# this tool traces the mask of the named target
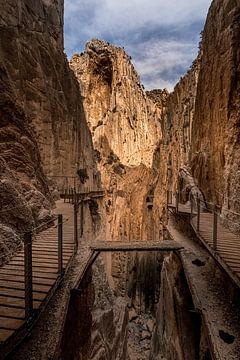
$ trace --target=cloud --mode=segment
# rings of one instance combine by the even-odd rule
[[[197,46],[199,39],[199,34],[203,26],[210,0],[147,0],[65,0],[65,48],[69,58],[73,53],[83,51],[86,42],[92,38],[100,38],[120,46],[124,46],[126,50],[131,56],[144,84],[148,89],[154,87],[166,87],[171,90],[179,77],[185,73],[197,54]]]

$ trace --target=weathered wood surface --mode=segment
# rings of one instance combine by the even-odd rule
[[[213,229],[214,217],[213,213],[200,211],[200,216],[199,231],[197,231],[197,216],[193,216],[191,223],[193,228],[195,232],[198,237],[203,243],[224,269],[230,276],[237,285],[240,285],[240,236],[234,234],[228,229],[222,225],[218,217],[217,232],[217,238],[216,249],[214,249],[213,234]],[[178,213],[186,213],[190,214],[192,210],[189,203],[185,205],[179,204],[178,209]],[[176,208],[175,204],[169,204],[168,207],[176,212]]]
[[[15,255],[8,263],[0,268],[0,342],[4,342],[25,324],[25,300],[24,265],[24,249]],[[57,222],[56,220],[54,226],[34,236],[32,250],[33,278],[33,306],[35,310],[44,307],[55,288],[59,279],[58,268],[58,233]],[[73,214],[73,206],[62,201],[58,201],[55,214],[63,214],[63,265],[65,269],[74,253],[74,237]]]

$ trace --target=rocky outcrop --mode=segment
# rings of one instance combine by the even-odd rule
[[[91,136],[85,121],[81,97],[78,84],[68,64],[67,58],[63,52],[63,0],[25,0],[20,2],[16,0],[1,1],[1,15],[0,19],[1,29],[1,62],[5,70],[8,81],[12,82],[14,92],[28,118],[28,122],[35,134],[40,151],[43,168],[47,175],[59,175],[76,176],[77,169],[86,168],[90,180],[93,181],[94,161],[93,162]]]
[[[153,189],[158,174],[153,170],[154,152],[161,137],[161,129],[160,120],[167,95],[165,90],[161,95],[157,90],[154,98],[146,94],[140,82],[139,77],[132,65],[129,57],[123,49],[98,40],[93,40],[86,45],[85,53],[74,55],[70,64],[76,75],[84,98],[83,102],[88,123],[92,133],[96,158],[104,187],[107,191],[101,213],[105,213],[105,223],[99,235],[101,239],[129,241],[139,240],[148,241],[154,238],[152,213]],[[135,255],[130,259],[127,254],[119,253],[113,253],[105,256],[105,267],[110,287],[122,296],[126,296],[126,282],[128,275],[128,266],[134,260]],[[160,229],[156,239],[162,239],[162,224],[159,224]],[[155,104],[158,98],[162,98],[162,107]]]
[[[48,181],[46,175],[71,176],[76,176],[78,170],[82,169],[86,174],[86,185],[91,185],[96,178],[96,174],[91,135],[86,124],[78,82],[70,69],[65,55],[63,51],[63,0],[5,0],[0,0],[1,13],[0,18],[1,35],[0,52],[0,103],[1,107],[0,134],[0,160],[1,172],[0,176],[1,208],[0,214],[1,252],[12,253],[11,247],[15,247],[20,244],[20,235],[25,231],[32,228],[49,217],[52,201],[48,188]]]
[[[225,209],[229,208],[239,212],[240,208],[239,181],[239,111],[240,107],[239,98],[240,56],[240,26],[239,22],[240,10],[240,2],[228,0],[214,0],[210,8],[203,34],[202,45],[202,56],[193,125],[191,151],[191,164],[193,173],[208,200],[213,200]]]
[[[187,360],[208,358],[205,351],[206,343],[204,336],[199,315],[195,312],[193,303],[186,279],[184,273],[181,262],[176,255],[165,256],[161,276],[161,286],[159,302],[158,301],[156,316],[156,327],[153,335],[151,349],[150,359],[166,359]]]
[[[56,358],[66,360],[75,359],[83,360],[91,359],[95,360],[100,359],[113,359],[128,360],[127,349],[127,329],[128,321],[126,301],[123,297],[118,296],[109,288],[104,270],[103,262],[100,257],[91,269],[86,274],[77,291],[72,292],[59,353]]]
[[[85,53],[80,55],[74,55],[71,61],[71,66],[78,78],[84,99],[84,107],[87,115],[87,119],[93,135],[95,148],[100,151],[104,145],[104,140],[106,139],[111,150],[120,160],[124,166],[135,166],[143,164],[150,168],[152,161],[152,155],[160,135],[160,130],[159,126],[161,111],[148,98],[140,82],[139,77],[134,68],[129,57],[123,49],[98,40],[93,40],[86,45]]]

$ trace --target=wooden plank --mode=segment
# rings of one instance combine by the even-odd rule
[[[3,342],[7,340],[14,332],[13,330],[8,330],[0,329],[0,341]]]
[[[0,274],[8,274],[12,276],[18,275],[23,276],[24,276],[24,269],[22,266],[21,269],[10,269],[0,268]],[[33,276],[39,278],[43,278],[56,280],[58,275],[57,275],[56,271],[55,273],[45,273],[41,272],[33,271]]]
[[[0,294],[3,296],[7,296],[21,298],[25,298],[25,292],[24,290],[14,289],[10,289],[2,287],[0,287]],[[45,299],[46,295],[45,293],[33,292],[33,296],[34,300],[37,300],[42,301]],[[0,324],[1,326],[1,322]]]
[[[19,275],[3,274],[0,273],[0,286],[2,281],[1,280],[5,280],[9,282],[10,283],[13,281],[14,282],[20,282],[24,283],[25,281],[25,280],[24,276]],[[50,285],[52,286],[55,282],[55,279],[38,278],[38,277],[33,276],[33,284],[37,284]],[[10,285],[12,284],[8,284]]]
[[[25,317],[25,311],[23,309],[15,308],[11,308],[4,306],[0,306],[0,316],[8,317],[13,318],[20,319],[24,319]]]
[[[2,296],[0,294],[0,308],[1,306],[10,307],[25,308],[25,300],[23,299],[16,298],[12,297]],[[33,306],[35,309],[39,307],[41,305],[41,301],[35,300],[33,302]]]
[[[33,266],[33,271],[41,272],[47,274],[47,273],[52,274],[57,274],[57,270],[56,268],[42,267],[37,266]],[[18,270],[22,269],[22,270],[24,269],[24,265],[22,264],[17,264],[19,265],[13,264],[14,265],[9,264],[4,266],[5,269],[14,269]]]
[[[41,265],[41,263],[45,263],[49,262],[49,264],[52,264],[57,265],[58,263],[58,258],[56,257],[48,257],[47,255],[45,256],[40,256],[42,257],[34,256],[32,258],[32,262],[33,266],[38,264]],[[14,261],[23,261],[24,257],[22,256],[16,256],[15,258],[14,256]],[[63,257],[63,264],[66,265],[69,259],[68,257],[64,256]]]
[[[57,264],[53,264],[49,262],[50,263],[44,262],[35,262],[34,261],[33,266],[43,267],[46,268],[46,267],[51,268],[57,269],[55,268],[57,268]],[[16,260],[12,260],[12,261],[8,263],[11,265],[22,265],[23,263],[22,261]]]
[[[56,251],[53,249],[52,248],[48,249],[42,249],[36,248],[38,249],[33,249],[33,256],[38,254],[43,255],[48,254],[50,256],[57,256],[57,251]],[[65,251],[63,247],[64,252],[64,256],[66,256],[66,257],[71,255],[72,254],[72,250],[65,249]]]
[[[0,316],[0,328],[8,329],[11,330],[15,330],[19,328],[24,324],[24,320],[17,319],[4,317]]]
[[[11,282],[3,280],[1,280],[0,285],[2,287],[16,289],[24,289],[24,283],[22,282],[15,282],[11,281]],[[51,288],[51,286],[50,285],[34,284],[33,285],[33,291],[48,293]]]

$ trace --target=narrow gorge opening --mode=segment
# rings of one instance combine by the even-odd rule
[[[206,10],[211,0],[181,1],[148,0],[128,1],[64,0],[50,0],[0,0],[0,320],[0,360],[214,360],[239,360],[240,356],[240,184],[239,128],[240,52],[240,2],[236,0],[213,0],[198,45],[199,33],[204,21],[203,4]],[[64,12],[69,14],[64,40]],[[82,34],[89,36],[84,51]],[[186,69],[193,56],[193,47],[197,53],[191,66]],[[110,37],[104,40],[95,38],[101,33]],[[68,42],[73,49],[64,52]]]
[[[180,259],[177,254],[161,253],[122,253],[101,254],[92,267],[88,270],[79,287],[72,292],[64,329],[60,351],[62,359],[120,359],[125,360],[168,359],[180,356],[187,360],[211,359],[205,336],[206,335],[201,323],[201,317],[194,307],[193,302]]]

